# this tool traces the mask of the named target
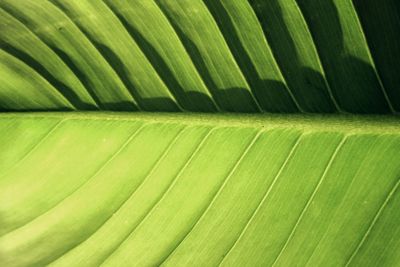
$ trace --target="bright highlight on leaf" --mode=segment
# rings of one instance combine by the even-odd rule
[[[398,114],[400,110],[400,6],[396,0],[115,0],[0,0],[0,179],[0,266],[347,266],[399,266],[400,258],[400,124]]]

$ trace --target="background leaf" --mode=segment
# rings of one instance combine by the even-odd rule
[[[100,1],[71,1],[57,0],[21,1],[1,0],[0,43],[3,56],[0,108],[7,110],[41,110],[56,109],[101,110],[190,111],[213,112],[217,111],[254,113],[265,112],[290,113],[397,113],[400,104],[397,60],[399,23],[398,7],[395,0],[388,0],[376,7],[372,1],[330,0],[325,1],[303,0],[250,0],[224,1],[194,0],[174,1],[168,0]],[[46,99],[37,103],[30,92],[43,94]],[[13,103],[15,98],[22,98],[21,103]],[[22,93],[20,87],[30,89]],[[15,69],[17,58],[19,69]]]

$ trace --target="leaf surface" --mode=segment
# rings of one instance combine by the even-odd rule
[[[111,1],[107,0],[77,1],[54,0],[22,1],[2,0],[0,4],[0,47],[3,51],[1,63],[2,73],[0,108],[4,110],[56,110],[75,109],[79,110],[154,111],[238,112],[253,113],[267,112],[280,113],[334,113],[379,114],[398,113],[400,103],[397,71],[399,19],[397,4],[390,0],[375,4],[371,1],[333,0],[322,1],[306,0],[245,0],[229,1],[193,0],[189,1],[155,0]],[[383,26],[386,30],[381,35],[380,30]],[[34,101],[33,93],[38,95]]]
[[[388,236],[387,232],[397,235],[398,231],[388,227],[399,221],[395,213],[387,214],[397,202],[400,169],[398,162],[400,150],[400,139],[398,121],[384,116],[378,124],[373,119],[336,117],[221,116],[142,114],[133,115],[101,114],[35,113],[26,116],[14,115],[1,115],[0,131],[14,130],[15,142],[21,145],[10,161],[1,164],[0,193],[1,232],[0,250],[5,266],[25,266],[50,264],[54,266],[143,266],[164,264],[174,266],[198,265],[203,266],[282,265],[305,264],[337,266],[364,260],[361,255],[374,248],[368,255],[373,261],[384,260],[388,267],[396,261],[396,237]],[[390,247],[377,245],[382,241],[378,234],[394,244]],[[2,145],[4,156],[10,151],[5,141]]]
[[[400,192],[400,125],[398,115],[400,108],[399,54],[400,50],[400,7],[396,0],[129,0],[0,0],[0,266],[336,266],[399,266],[400,258]]]

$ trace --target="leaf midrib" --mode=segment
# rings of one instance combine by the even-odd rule
[[[398,134],[400,130],[399,116],[393,115],[377,115],[323,114],[274,114],[270,113],[260,114],[228,113],[174,113],[152,112],[97,112],[10,112],[0,113],[0,120],[21,117],[32,119],[55,118],[71,120],[84,120],[143,121],[152,122],[175,123],[190,125],[200,125],[223,126],[262,128],[279,128],[289,127],[306,131],[343,131],[347,133],[363,133],[367,134],[371,133],[382,134]]]

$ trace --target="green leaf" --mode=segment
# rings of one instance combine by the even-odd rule
[[[132,115],[99,114],[33,113],[29,115],[8,114],[0,116],[0,131],[12,136],[16,147],[3,140],[0,157],[8,159],[0,167],[0,211],[1,223],[0,251],[3,266],[32,266],[50,264],[54,266],[97,266],[103,263],[109,266],[188,265],[211,266],[221,264],[228,266],[290,265],[341,266],[348,263],[356,266],[367,259],[390,266],[398,261],[399,219],[395,210],[400,200],[398,192],[400,165],[400,129],[397,119],[382,117],[361,118],[278,116],[222,116],[142,114]]]
[[[320,1],[310,0],[239,0],[231,1],[193,0],[189,1],[155,0],[112,1],[108,0],[78,1],[53,0],[23,1],[1,0],[0,5],[0,38],[2,78],[0,88],[0,108],[4,110],[39,110],[60,109],[133,111],[137,110],[154,111],[244,112],[249,113],[269,112],[292,113],[397,113],[400,106],[398,72],[398,43],[399,15],[396,0],[387,0],[377,4],[373,1],[333,0]],[[31,94],[38,94],[37,101]]]
[[[398,114],[400,107],[399,52],[400,7],[396,0],[179,0],[85,0],[0,0],[0,207],[0,266],[367,266],[399,266],[400,228],[400,126]]]

